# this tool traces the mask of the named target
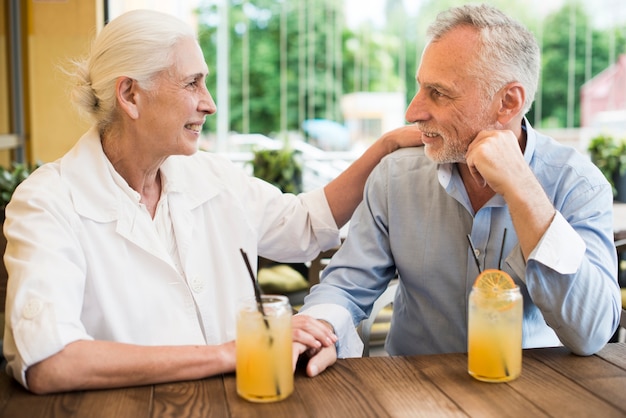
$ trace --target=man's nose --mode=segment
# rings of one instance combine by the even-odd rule
[[[427,110],[426,102],[421,91],[418,91],[413,98],[410,103],[406,111],[405,116],[406,122],[413,123],[425,120],[429,118]]]

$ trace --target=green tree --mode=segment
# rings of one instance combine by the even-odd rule
[[[306,119],[331,117],[341,122],[339,112],[329,112],[328,108],[338,109],[341,95],[354,91],[397,91],[402,84],[393,63],[400,47],[396,37],[377,33],[367,26],[362,27],[355,33],[345,26],[343,18],[343,3],[332,0],[283,1],[279,0],[229,0],[229,28],[230,38],[229,51],[230,129],[241,132],[245,131],[244,120],[249,119],[248,131],[270,135],[280,129],[281,105],[281,22],[287,30],[286,58],[287,104],[286,108],[287,130],[299,129],[301,122]],[[205,0],[198,9],[199,23],[199,40],[210,69],[207,85],[212,93],[216,91],[217,26],[220,22],[216,0]],[[216,118],[208,118],[204,128],[213,132],[216,127]],[[339,48],[339,54],[329,54],[329,46]],[[249,90],[244,92],[246,80],[249,80]],[[247,99],[249,104],[247,108],[242,105]],[[281,21],[281,16],[286,16],[286,21]],[[282,15],[284,7],[287,13]]]
[[[244,75],[249,76],[249,96],[256,99],[250,102],[250,112],[254,114],[251,131],[268,133],[272,129],[267,126],[274,107],[278,103],[279,87],[279,49],[276,15],[280,15],[280,11],[276,10],[278,3],[259,0],[254,4],[236,0],[229,0],[229,57],[230,129],[242,132],[243,119]],[[220,23],[218,5],[213,1],[205,1],[198,10],[200,23],[198,33],[200,44],[210,69],[207,85],[212,93],[217,92],[217,70],[216,66],[217,48],[217,28]],[[215,131],[216,118],[208,118],[204,128]],[[243,42],[246,37],[249,41],[249,54],[244,56]],[[244,59],[249,63],[249,70],[244,67]]]
[[[575,39],[574,90],[574,110],[572,127],[580,127],[580,88],[586,81],[585,76],[587,60],[586,48],[591,46],[591,73],[592,77],[604,70],[610,65],[610,44],[609,40],[613,34],[615,41],[615,49],[618,54],[626,51],[626,44],[623,34],[623,28],[593,28],[591,18],[581,4],[576,3],[572,5],[566,5],[547,17],[544,23],[542,50],[542,89],[540,93],[542,102],[542,125],[553,127],[568,127],[568,88],[570,41],[570,31],[572,23],[571,8],[574,7],[575,19]],[[587,45],[587,30],[591,30],[591,45]],[[534,117],[532,110],[530,117]]]
[[[575,50],[574,59],[573,119],[570,127],[580,126],[580,89],[585,81],[587,34],[591,24],[591,20],[583,7],[578,4],[564,6],[546,18],[544,23],[542,49],[542,88],[540,92],[542,103],[542,125],[553,127],[568,127],[568,105],[570,40],[572,25],[575,30],[574,45]],[[608,30],[591,29],[592,52],[591,71],[592,77],[609,66]],[[572,6],[574,13],[575,25],[572,19]],[[528,117],[534,118],[534,109]]]
[[[249,117],[249,131],[270,134],[279,130],[281,82],[281,59],[280,38],[282,6],[288,8],[285,26],[287,30],[287,74],[287,112],[288,128],[297,129],[301,121],[298,112],[300,100],[298,83],[314,80],[314,89],[307,89],[302,99],[307,103],[314,103],[313,117],[322,117],[327,94],[332,95],[334,101],[338,101],[336,85],[337,80],[333,79],[330,85],[326,81],[325,67],[333,63],[327,63],[325,22],[327,18],[338,11],[335,2],[328,0],[322,4],[316,2],[317,7],[307,7],[304,32],[300,26],[299,2],[284,2],[273,0],[259,0],[251,1],[229,0],[229,30],[230,34],[229,57],[230,129],[242,132],[244,118]],[[217,26],[219,22],[216,5],[206,1],[199,9],[200,18],[199,35],[201,46],[210,65],[217,53]],[[314,65],[307,65],[305,70],[313,73],[301,74],[299,50],[302,36],[307,37],[307,51],[301,51],[307,54],[314,50]],[[207,81],[210,90],[215,91],[217,73],[213,70]],[[242,106],[245,99],[250,101],[247,109]],[[250,46],[245,49],[246,36]],[[213,130],[215,121],[207,127]],[[243,91],[247,84],[250,90]],[[307,60],[312,60],[305,54]]]

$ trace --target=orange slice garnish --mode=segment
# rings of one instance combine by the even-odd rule
[[[474,287],[488,291],[497,292],[504,290],[513,289],[517,287],[514,281],[509,274],[504,271],[495,269],[487,269],[478,275],[474,283]]]

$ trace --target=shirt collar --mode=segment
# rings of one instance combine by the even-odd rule
[[[61,158],[61,174],[69,186],[76,211],[81,215],[100,222],[108,222],[119,218],[121,209],[129,204],[136,205],[141,198],[115,170],[103,151],[100,136],[95,126],[85,133],[68,153]],[[164,193],[180,193],[184,196],[188,209],[196,207],[219,193],[225,186],[211,169],[204,159],[193,156],[170,156],[160,167]]]

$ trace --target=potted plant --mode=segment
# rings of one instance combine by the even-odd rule
[[[612,186],[615,200],[626,202],[626,141],[617,141],[613,136],[605,134],[601,134],[591,139],[588,149],[592,162],[599,168]]]
[[[299,152],[286,145],[282,148],[278,149],[258,149],[253,152],[253,158],[251,162],[253,169],[253,175],[273,184],[282,190],[283,192],[296,194],[302,192],[302,164]]]

